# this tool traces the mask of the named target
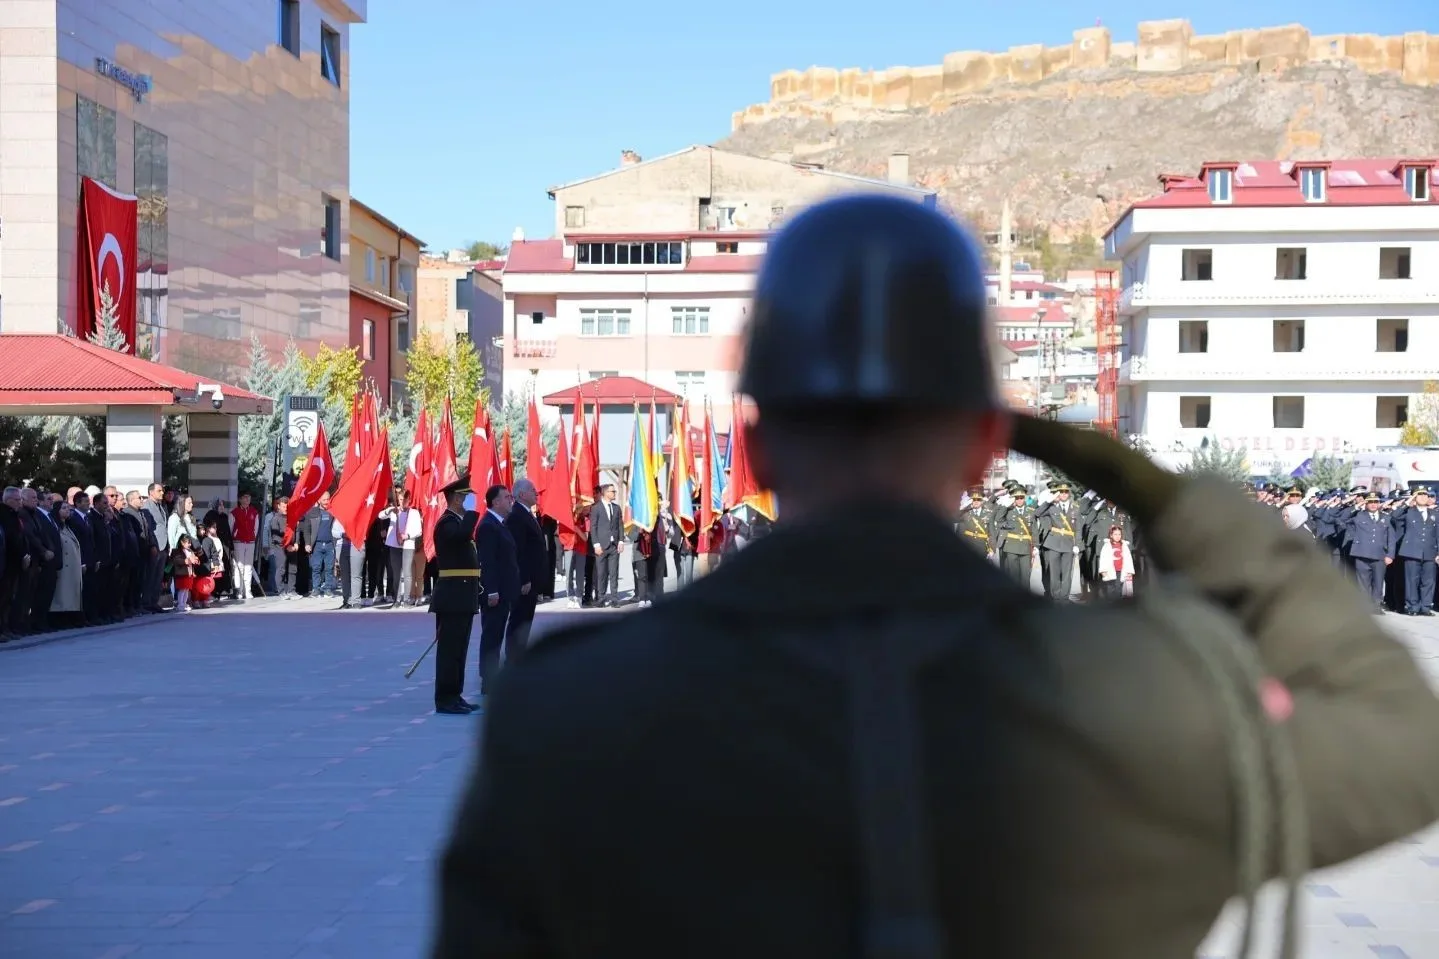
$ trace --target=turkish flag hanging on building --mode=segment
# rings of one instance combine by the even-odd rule
[[[103,302],[107,298],[114,303],[117,329],[125,336],[126,352],[134,354],[136,346],[136,270],[138,254],[138,201],[136,196],[119,193],[91,178],[83,178],[77,216],[76,277],[71,326],[80,338],[87,338],[97,329]]]

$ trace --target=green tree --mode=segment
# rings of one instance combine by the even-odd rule
[[[323,342],[314,356],[299,354],[299,362],[304,372],[305,389],[316,395],[321,395],[328,401],[348,406],[364,384],[364,367],[357,347],[335,350]]]
[[[457,442],[472,433],[476,404],[482,397],[487,406],[490,401],[489,393],[483,384],[485,371],[479,353],[462,333],[454,342],[445,342],[430,336],[417,337],[407,355],[406,385],[410,400],[417,410],[426,409],[432,423],[441,412],[446,398],[451,400],[454,425]]]
[[[472,241],[463,248],[467,257],[472,260],[488,260],[497,259],[506,255],[509,250],[509,244],[501,244],[484,241]]]
[[[342,398],[330,394],[323,379],[312,394],[310,390],[307,360],[292,341],[277,361],[272,359],[257,334],[251,338],[250,361],[244,384],[250,391],[274,399],[274,408],[271,414],[242,417],[239,422],[239,476],[241,489],[257,492],[270,481],[269,460],[273,446],[283,433],[283,399],[289,395],[318,395],[321,400],[320,418],[324,426],[337,469],[342,469],[348,445],[352,395]]]
[[[95,326],[88,338],[89,342],[97,346],[119,352],[129,352],[129,344],[119,325],[118,316],[118,305],[110,293],[108,288],[102,285],[99,294],[100,302],[96,311]]]
[[[1317,487],[1322,489],[1337,488],[1347,488],[1351,481],[1353,466],[1352,462],[1332,455],[1317,455],[1311,459],[1303,477],[1308,487]]]
[[[1215,475],[1236,482],[1243,482],[1249,480],[1251,475],[1247,457],[1247,450],[1240,448],[1225,450],[1216,442],[1212,440],[1207,446],[1193,451],[1190,462],[1180,469],[1180,473],[1188,475],[1203,474]]]
[[[528,421],[528,396],[511,390],[505,397],[501,413],[501,429],[508,428],[511,435],[514,470],[517,476],[523,475],[527,465]],[[541,439],[547,455],[552,461],[557,452],[559,421],[547,422],[541,419]]]

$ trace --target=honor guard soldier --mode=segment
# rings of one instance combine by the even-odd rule
[[[775,530],[680,591],[635,614],[599,615],[547,637],[499,677],[490,701],[479,760],[442,863],[436,957],[768,959],[1107,959],[1194,955],[1252,859],[1253,887],[1303,851],[1318,869],[1425,828],[1439,813],[1439,703],[1405,647],[1387,636],[1324,559],[1220,479],[1172,475],[1107,436],[1007,412],[990,359],[983,260],[976,243],[939,212],[909,198],[871,194],[818,202],[773,236],[756,282],[739,389],[758,405],[750,465],[785,506]],[[964,545],[951,526],[953,506],[990,465],[993,450],[1014,448],[1117,500],[1150,529],[1154,561],[1195,588],[1114,605],[1062,608],[1025,590]],[[1224,744],[1236,728],[1259,756],[1277,724],[1263,718],[1260,690],[1296,744],[1297,784],[1263,761],[1238,776]],[[1256,850],[1244,810],[1265,836],[1292,836],[1288,818],[1264,801],[1270,781],[1307,793],[1308,831]],[[1219,646],[1233,656],[1210,673],[1197,664]],[[1240,682],[1239,656],[1255,656],[1253,681]],[[835,578],[834,562],[859,564],[859,576]]]
[[[975,487],[968,491],[969,501],[960,514],[956,527],[958,533],[972,546],[984,555],[991,555],[993,551],[991,533],[984,514],[985,504],[982,487]]]
[[[1396,556],[1403,565],[1404,585],[1404,598],[1403,611],[1408,615],[1432,616],[1435,597],[1436,565],[1439,565],[1439,515],[1435,512],[1431,490],[1422,487],[1412,490],[1412,503],[1396,511],[1393,523],[1397,543]]]
[[[1071,487],[1066,483],[1060,482],[1050,486],[1054,499],[1038,513],[1035,523],[1035,534],[1039,551],[1044,589],[1052,599],[1068,600],[1073,582],[1074,561],[1079,551],[1078,544],[1080,540],[1077,531],[1079,515],[1071,500]]]
[[[437,572],[429,608],[436,621],[435,686],[435,709],[437,713],[463,715],[475,711],[477,707],[462,698],[465,667],[473,620],[479,609],[480,571],[473,531],[476,522],[469,522],[463,506],[466,496],[472,492],[467,473],[441,489],[446,501],[446,510],[436,523],[433,534]]]
[[[1363,497],[1364,509],[1349,517],[1346,538],[1347,553],[1353,565],[1361,589],[1370,600],[1376,613],[1384,613],[1386,569],[1393,563],[1394,555],[1393,527],[1388,516],[1381,511],[1382,496],[1372,491]]]
[[[1033,514],[1028,502],[1028,492],[1022,485],[1012,484],[1007,487],[1006,495],[1008,501],[1002,497],[994,525],[994,547],[1001,568],[1025,588],[1029,588],[1032,580],[1032,560],[1034,555]]]

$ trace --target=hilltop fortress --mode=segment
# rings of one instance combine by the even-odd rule
[[[942,109],[958,99],[988,91],[1037,84],[1056,77],[1081,85],[1088,80],[1113,80],[1115,71],[1157,75],[1226,67],[1270,74],[1308,63],[1346,62],[1370,73],[1393,74],[1406,84],[1439,87],[1439,37],[1420,32],[1400,36],[1354,35],[1313,36],[1301,25],[1235,31],[1213,36],[1195,36],[1187,19],[1140,22],[1137,42],[1113,42],[1108,27],[1076,29],[1071,44],[1054,48],[1038,44],[1011,47],[1004,53],[960,52],[945,55],[942,65],[871,70],[813,67],[804,71],[790,70],[771,76],[770,101],[733,114],[733,130],[778,117],[811,117],[833,122],[878,113]]]

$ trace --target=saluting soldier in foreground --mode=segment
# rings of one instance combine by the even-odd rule
[[[1264,684],[1293,740],[1313,866],[1332,865],[1423,827],[1439,815],[1439,705],[1404,647],[1388,637],[1322,556],[1222,481],[1170,475],[1107,437],[1005,412],[986,347],[984,264],[970,240],[940,214],[906,200],[871,196],[826,201],[800,214],[773,238],[758,280],[740,388],[758,404],[752,467],[785,504],[782,523],[708,576],[640,613],[594,621],[548,637],[499,679],[491,699],[480,759],[443,862],[436,957],[787,959],[998,957],[1010,959],[1171,959],[1192,954],[1239,883],[1237,795],[1223,732],[1234,718],[1192,656],[1224,628],[1232,650],[1254,651],[1274,679]],[[1174,616],[1144,599],[1084,607],[1058,606],[1029,592],[966,547],[950,526],[953,506],[998,450],[1012,445],[1123,504],[1149,530],[1153,560],[1198,590]],[[849,557],[881,573],[837,580],[815,556]],[[1262,729],[1259,678],[1235,691],[1254,730]]]
[[[435,545],[437,572],[429,608],[436,620],[435,687],[435,709],[437,713],[463,715],[471,713],[476,707],[462,697],[466,659],[474,618],[478,611],[480,572],[473,532],[474,523],[467,521],[463,505],[466,495],[472,492],[467,474],[441,489],[446,501],[446,511],[436,523],[433,535]]]

